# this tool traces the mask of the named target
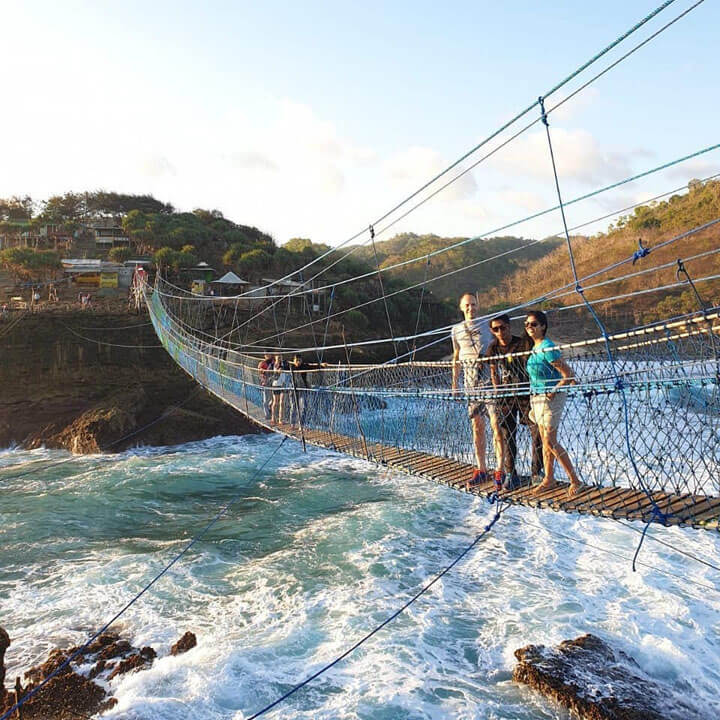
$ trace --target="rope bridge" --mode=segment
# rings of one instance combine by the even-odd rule
[[[516,469],[526,481],[522,488],[498,494],[511,503],[556,510],[720,530],[720,317],[716,311],[703,311],[671,322],[655,324],[620,333],[558,346],[574,370],[578,383],[558,389],[567,397],[559,435],[586,487],[570,498],[565,483],[538,495],[530,484],[531,438],[525,426],[517,425]],[[466,488],[474,467],[467,409],[472,402],[494,403],[499,409],[530,394],[528,384],[452,391],[452,362],[393,362],[389,364],[341,364],[289,373],[281,390],[270,385],[276,374],[258,370],[258,357],[202,331],[215,311],[212,299],[164,291],[165,280],[158,279],[154,289],[146,285],[143,291],[158,338],[179,365],[202,386],[261,425],[310,444],[325,447],[493,499],[498,498],[494,482]],[[272,395],[283,395],[283,414],[275,424],[267,417],[267,404]],[[480,376],[489,377],[487,366],[499,357],[478,359]],[[492,449],[492,433],[487,423],[487,448]]]

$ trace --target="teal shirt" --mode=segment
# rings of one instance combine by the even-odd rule
[[[561,352],[547,336],[541,343],[533,348],[527,362],[527,370],[530,381],[530,389],[532,393],[542,393],[552,391],[563,376],[551,363],[561,359]]]

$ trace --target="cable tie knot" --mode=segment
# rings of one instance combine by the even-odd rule
[[[582,295],[584,293],[584,289],[580,283],[577,283],[575,286],[575,290],[577,293]]]
[[[540,106],[541,112],[541,119],[543,123],[546,127],[549,127],[549,123],[548,121],[544,103],[544,98],[545,97],[541,96],[537,99]]]
[[[614,384],[616,390],[620,391],[624,390],[625,386],[625,383],[621,378],[617,377]]]
[[[677,258],[677,266],[676,277],[679,281],[681,273],[685,275],[688,279],[688,274],[683,262],[681,258]]]
[[[656,503],[653,502],[651,513],[651,520],[657,518],[659,522],[663,525],[667,525],[667,518],[670,516],[660,510]]]
[[[641,237],[638,240],[638,249],[633,253],[632,260],[633,266],[639,260],[649,255],[651,249],[644,246]]]

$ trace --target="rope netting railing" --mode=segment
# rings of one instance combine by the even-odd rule
[[[505,460],[526,483],[524,489],[507,493],[509,499],[534,505],[527,494],[531,476],[540,474],[542,463],[528,414],[530,390],[528,382],[492,386],[490,367],[499,363],[525,363],[525,353],[477,359],[471,372],[481,379],[475,387],[452,390],[452,362],[396,362],[389,364],[335,364],[292,371],[292,365],[269,372],[258,368],[258,357],[194,334],[202,311],[210,312],[213,306],[196,297],[169,297],[146,286],[146,299],[155,329],[163,345],[184,370],[215,395],[263,425],[312,443],[331,447],[381,463],[407,455],[419,464],[422,474],[464,486],[474,466],[474,446],[468,423],[468,406],[479,402],[492,407],[499,427],[509,441]],[[559,388],[567,400],[558,434],[586,488],[571,498],[563,487],[546,497],[558,508],[648,520],[660,508],[659,522],[716,526],[720,508],[720,317],[714,308],[668,322],[558,346],[575,375],[576,384]],[[485,422],[487,467],[495,467],[492,422]]]

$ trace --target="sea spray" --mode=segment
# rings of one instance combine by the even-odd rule
[[[190,553],[122,617],[117,626],[137,644],[157,647],[161,659],[149,670],[113,680],[119,704],[108,716],[136,718],[243,718],[260,708],[334,657],[399,607],[420,585],[449,563],[481,530],[492,511],[487,503],[440,486],[378,469],[369,464],[287,442],[260,477],[252,480],[256,467],[278,446],[277,436],[215,439],[176,447],[139,449],[114,456],[73,457],[56,451],[0,452],[0,618],[15,640],[7,654],[10,678],[44,658],[51,647],[79,644],[104,623],[200,530],[222,505],[237,497],[231,510]],[[718,612],[720,583],[713,571],[652,542],[644,548],[638,573],[632,573],[629,559],[638,535],[611,521],[511,508],[474,552],[398,619],[335,668],[292,697],[276,716],[306,718],[557,718],[558,708],[510,682],[514,649],[532,642],[550,644],[591,631],[633,655],[648,673],[716,714],[720,688]],[[720,558],[720,538],[709,532],[656,528],[653,533],[702,557]],[[198,646],[182,657],[169,656],[170,645],[188,628],[198,635]],[[32,467],[31,475],[12,477]]]

